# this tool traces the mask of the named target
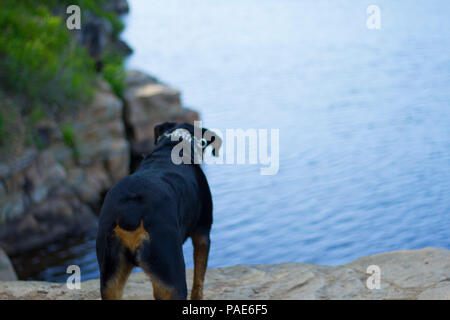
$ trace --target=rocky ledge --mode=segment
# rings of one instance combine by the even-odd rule
[[[183,106],[180,92],[160,82],[153,77],[139,71],[129,70],[126,74],[124,95],[123,99],[119,99],[104,80],[98,79],[93,102],[82,108],[69,120],[73,146],[68,145],[59,123],[45,119],[36,124],[43,144],[42,150],[26,148],[21,144],[16,144],[16,154],[12,154],[7,150],[0,149],[0,245],[11,258],[69,236],[96,229],[96,215],[99,211],[104,195],[114,183],[132,171],[142,159],[142,155],[152,151],[154,147],[153,126],[164,121],[191,122],[199,119],[199,113]]]
[[[443,299],[450,300],[450,251],[445,249],[427,248],[422,250],[400,251],[369,256],[341,266],[323,266],[311,264],[291,263],[268,265],[234,266],[225,268],[209,269],[206,275],[205,292],[205,299],[236,299],[240,300],[255,299]],[[80,290],[69,290],[65,284],[19,281],[0,282],[0,299],[99,299],[99,280],[82,281]],[[130,278],[125,289],[124,299],[153,299],[151,284],[144,273],[133,273]],[[380,289],[368,289],[366,283],[370,275],[366,273],[367,267],[375,264],[381,269]],[[187,270],[188,284],[192,284],[192,270]]]

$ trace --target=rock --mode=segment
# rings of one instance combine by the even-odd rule
[[[11,220],[2,225],[0,229],[0,242],[9,255],[16,255],[45,245],[71,235],[79,235],[95,229],[97,220],[91,209],[87,205],[82,203],[72,189],[65,185],[61,185],[49,190],[46,200],[39,204],[33,206],[24,214],[19,218]]]
[[[109,0],[111,1],[107,1],[104,5],[104,9],[107,11],[113,11],[117,13],[118,14],[124,14],[129,12],[129,8],[128,1],[126,0]]]
[[[132,70],[127,72],[126,82],[126,88],[124,92],[125,109],[124,118],[128,134],[131,144],[131,170],[132,172],[142,158],[142,155],[151,152],[154,147],[154,125],[167,121],[184,122],[191,122],[198,120],[199,116],[197,112],[184,108],[181,103],[180,92],[160,82],[155,78],[139,71]]]
[[[105,81],[99,79],[98,88],[93,101],[89,107],[82,109],[72,124],[76,138],[78,158],[78,166],[68,166],[68,181],[84,203],[86,203],[98,213],[104,193],[116,182],[128,174],[130,159],[130,147],[126,138],[125,127],[122,119],[123,105],[122,101],[115,96],[110,87]]]
[[[3,186],[0,195],[0,243],[9,255],[39,247],[65,236],[84,232],[96,226],[96,219],[91,210],[87,205],[81,202],[74,189],[70,187],[67,178],[67,169],[56,161],[52,153],[48,151],[37,152],[36,150],[30,149],[17,158],[11,158],[0,176]]]
[[[8,161],[0,164],[0,179],[2,182],[4,191],[0,193],[0,225],[6,222],[20,217],[30,205],[40,201],[46,196],[47,190],[47,182],[52,180],[51,170],[55,166],[55,162],[45,154],[40,154],[34,149],[25,149],[18,157],[10,157]]]
[[[80,164],[84,166],[88,166],[99,161],[103,161],[114,158],[122,160],[122,166],[121,171],[122,175],[126,174],[128,167],[129,146],[125,134],[125,130],[122,119],[123,106],[121,100],[116,97],[108,84],[103,80],[99,80],[98,85],[98,89],[90,106],[82,109],[78,114],[72,125],[75,132]]]
[[[83,232],[96,225],[92,213],[99,213],[103,197],[112,185],[129,173],[131,156],[139,162],[142,154],[149,152],[153,149],[153,128],[155,124],[165,121],[194,121],[199,117],[197,112],[182,107],[179,92],[159,82],[154,78],[138,71],[130,71],[126,80],[125,100],[127,109],[121,100],[115,96],[109,84],[102,79],[98,80],[93,101],[60,123],[45,118],[37,124],[36,131],[42,143],[42,150],[30,149],[22,149],[16,154],[5,157],[0,163],[0,242],[8,254],[16,254],[24,250],[31,250],[55,241],[61,237]],[[71,123],[63,127],[62,123]],[[72,143],[68,143],[68,135]]]
[[[1,247],[0,248],[0,281],[13,281],[17,280],[17,276],[11,263],[8,257]]]
[[[81,5],[82,9],[82,28],[70,30],[70,32],[74,38],[80,45],[84,46],[91,57],[95,60],[96,65],[96,69],[99,73],[103,67],[103,61],[106,54],[113,52],[116,54],[125,55],[131,54],[132,50],[126,43],[119,39],[121,27],[109,19],[103,14],[99,14],[98,10],[91,11],[88,6]],[[109,16],[115,16],[118,18],[129,11],[129,6],[127,0],[110,0],[94,6],[101,5],[101,10]],[[66,6],[59,6],[54,8],[54,12],[65,19],[66,17]]]
[[[11,158],[8,162],[3,164],[3,169],[0,175],[2,183],[2,189],[0,193],[0,243],[9,255],[37,248],[65,236],[86,232],[96,226],[96,219],[91,210],[86,204],[81,202],[76,192],[76,188],[71,187],[66,168],[56,160],[52,148],[39,152],[33,149],[27,149],[17,158]],[[105,175],[109,184],[102,189],[107,188],[111,185],[109,176]],[[97,176],[92,174],[92,179]]]
[[[15,105],[7,96],[2,94],[0,97],[0,118],[9,120],[7,121],[2,121],[2,127],[3,125],[0,147],[0,176],[2,171],[1,164],[3,162],[7,162],[11,158],[17,158],[23,151],[26,138],[26,126],[20,114],[20,110]]]
[[[444,299],[450,299],[450,251],[445,249],[427,248],[422,250],[400,251],[366,257],[342,266],[323,266],[311,264],[289,263],[270,265],[236,266],[207,270],[204,290],[205,299],[233,299],[237,300],[258,299]],[[69,290],[65,284],[20,281],[12,282],[0,282],[0,299],[99,299],[99,279],[82,282],[80,290]],[[124,291],[124,299],[153,299],[151,283],[144,273],[135,273],[130,276]],[[366,282],[369,276],[366,272],[368,265],[378,265],[381,270],[381,289],[367,289]],[[193,276],[192,270],[187,270],[188,289],[191,285]]]

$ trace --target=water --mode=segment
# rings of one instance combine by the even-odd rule
[[[200,111],[205,127],[222,129],[231,128],[280,128],[280,169],[276,176],[259,175],[260,166],[212,165],[205,169],[214,196],[215,218],[209,267],[220,267],[238,264],[273,263],[291,261],[335,265],[345,263],[362,256],[393,250],[414,249],[432,246],[450,249],[450,25],[448,1],[371,1],[220,0],[166,1],[132,0],[124,38],[135,50],[128,67],[148,71],[183,92],[184,103]],[[57,255],[84,246],[78,255],[55,263],[61,265],[81,262],[83,279],[97,277],[93,239],[88,237],[83,243],[60,250]],[[368,30],[366,8],[375,2],[381,9],[381,30]],[[33,277],[60,280],[67,278],[63,272],[50,272]],[[192,247],[188,242],[184,249],[188,267],[192,268]]]

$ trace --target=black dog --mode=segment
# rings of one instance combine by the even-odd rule
[[[200,133],[209,132],[210,140],[194,138],[194,126],[187,123],[179,124],[166,122],[155,127],[155,150],[143,159],[137,171],[121,180],[107,193],[102,207],[96,244],[98,261],[100,269],[101,295],[103,299],[121,299],[124,286],[130,273],[135,266],[140,266],[149,276],[152,282],[155,299],[187,299],[187,290],[185,268],[182,245],[189,236],[192,240],[194,249],[194,278],[191,299],[203,299],[203,286],[210,246],[210,231],[212,223],[212,199],[208,183],[200,166],[196,164],[174,164],[171,158],[172,151],[179,141],[171,141],[181,132],[188,133],[190,138],[189,146],[202,152],[209,144],[213,144],[213,154],[217,155],[221,142],[220,138],[206,129],[200,129]],[[184,150],[179,155],[189,156],[193,159],[194,151],[191,156]]]

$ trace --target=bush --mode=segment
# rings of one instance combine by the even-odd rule
[[[73,127],[69,124],[65,124],[60,127],[60,128],[65,145],[71,149],[73,158],[77,161],[79,160],[79,154],[78,145],[76,139],[75,131]]]
[[[122,97],[123,92],[125,87],[125,79],[126,77],[124,65],[124,58],[120,55],[114,54],[108,51],[103,58],[103,67],[102,74],[105,80],[110,84],[112,89],[117,96]]]
[[[34,105],[42,105],[47,111],[60,112],[88,101],[92,94],[92,86],[95,76],[94,62],[83,47],[79,46],[71,35],[65,24],[65,19],[54,14],[54,12],[65,12],[65,8],[71,4],[78,4],[82,9],[82,13],[89,11],[110,21],[116,38],[123,28],[123,23],[112,13],[102,11],[102,0],[43,0],[39,1],[31,0],[2,0],[2,7],[0,11],[0,84],[6,93],[19,96],[24,113],[29,113]],[[106,66],[105,75],[116,90],[120,91],[121,67],[123,58],[114,57]]]
[[[49,111],[56,112],[63,111],[62,109],[76,106],[80,102],[88,101],[92,94],[92,85],[95,73],[92,60],[84,49],[78,46],[71,37],[62,18],[52,15],[50,9],[44,5],[25,0],[3,0],[0,16],[0,83],[6,92],[20,97],[23,102],[22,107],[25,114],[31,112],[33,106],[37,104],[45,106]]]
[[[113,27],[114,37],[118,37],[123,28],[122,22],[112,13],[103,12],[102,8],[104,0],[1,0],[0,21],[0,93],[12,99],[14,105],[27,127],[44,117],[50,117],[59,121],[63,119],[66,112],[74,110],[79,106],[89,102],[93,95],[94,82],[97,76],[94,61],[89,55],[86,49],[79,45],[66,26],[65,13],[66,7],[72,4],[80,5],[83,15],[89,12],[107,19]],[[123,92],[124,74],[123,57],[109,53],[103,59],[104,68],[102,74],[119,96]],[[0,109],[0,145],[4,145],[9,120]],[[32,132],[32,128],[27,129]]]

